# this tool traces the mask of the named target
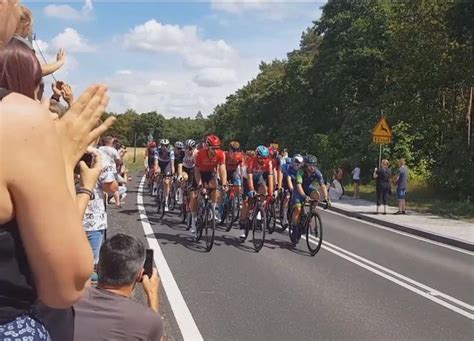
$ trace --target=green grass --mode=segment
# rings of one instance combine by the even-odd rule
[[[440,193],[426,185],[422,184],[412,184],[407,192],[407,209],[422,213],[428,213],[448,218],[468,221],[474,223],[474,202],[451,200],[445,197]],[[374,202],[376,199],[375,183],[372,183],[360,185],[360,198]],[[398,206],[398,203],[395,192],[389,198],[389,205],[394,206]],[[353,184],[345,186],[347,196],[353,196]]]
[[[134,173],[138,171],[144,170],[144,161],[145,149],[147,148],[137,148],[136,155],[136,160],[134,164],[133,160],[134,152],[134,148],[132,147],[128,147],[127,149],[128,151],[124,158],[124,162],[126,165],[128,169],[130,174]]]

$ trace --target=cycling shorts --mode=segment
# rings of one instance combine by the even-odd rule
[[[171,173],[172,167],[171,160],[169,161],[158,161],[159,169],[160,167],[161,173],[162,175],[169,176],[173,174]]]

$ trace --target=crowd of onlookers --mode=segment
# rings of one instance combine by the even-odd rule
[[[106,135],[106,131],[114,122],[115,118],[101,119],[108,102],[107,87],[93,84],[79,96],[74,96],[71,86],[61,81],[53,81],[49,92],[50,75],[67,63],[66,52],[60,49],[53,64],[41,63],[33,48],[33,14],[17,0],[0,0],[0,147],[1,151],[0,184],[0,340],[159,340],[163,332],[162,318],[159,314],[159,278],[155,268],[151,275],[144,275],[145,248],[142,242],[130,236],[119,234],[105,238],[107,227],[107,203],[120,207],[127,191],[126,184],[129,179],[123,160],[126,150],[115,138]],[[137,283],[141,283],[148,300],[148,308],[129,299]]]

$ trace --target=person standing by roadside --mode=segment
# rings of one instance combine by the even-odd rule
[[[359,196],[360,176],[361,170],[359,166],[359,163],[356,163],[354,168],[351,173],[353,182],[354,190],[353,198],[355,199],[359,199],[360,198]]]
[[[389,164],[388,160],[384,159],[381,162],[381,168],[375,168],[373,174],[374,179],[376,179],[376,183],[377,205],[376,214],[378,214],[382,202],[384,206],[383,214],[386,214],[388,198],[389,193],[391,184],[390,185],[391,172],[389,168]]]
[[[409,172],[408,168],[405,163],[405,159],[401,157],[398,161],[399,169],[396,179],[396,183],[397,187],[396,189],[397,193],[398,205],[398,211],[394,214],[406,214],[406,194],[408,179]]]
[[[340,200],[341,200],[345,193],[345,190],[343,182],[344,175],[344,171],[343,171],[342,167],[338,167],[336,171],[335,172],[334,178],[338,181],[341,187],[342,191],[342,193],[339,199]]]

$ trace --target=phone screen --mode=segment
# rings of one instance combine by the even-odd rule
[[[151,277],[153,273],[153,249],[147,249],[146,252],[146,257],[144,265],[144,271],[146,275],[151,278]]]

